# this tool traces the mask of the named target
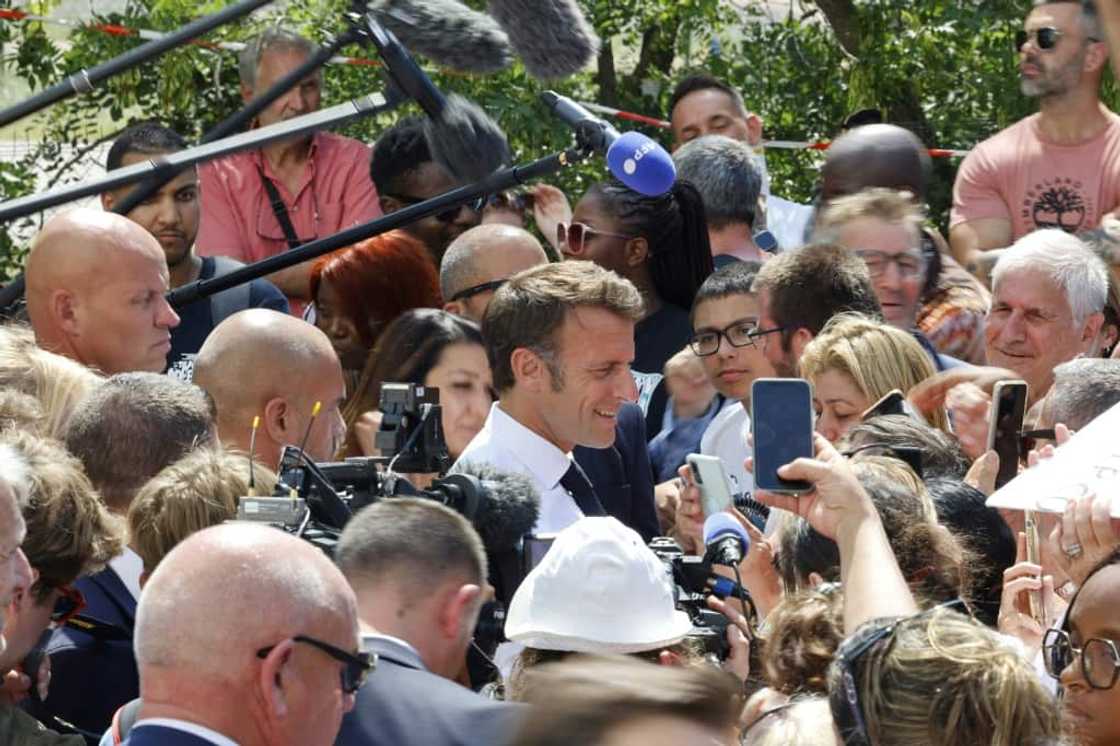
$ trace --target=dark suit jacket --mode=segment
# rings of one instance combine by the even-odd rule
[[[101,734],[109,727],[114,713],[122,705],[139,696],[139,679],[131,640],[107,640],[67,625],[55,631],[46,647],[51,659],[52,675],[48,696],[44,702],[29,704],[26,709],[40,721],[54,728],[56,717],[88,733]],[[131,636],[135,622],[136,602],[118,575],[110,567],[94,575],[78,580],[75,585],[83,594],[87,605],[82,614],[118,628]],[[97,740],[87,735],[87,741],[95,745]]]
[[[425,669],[417,654],[393,640],[372,636],[365,639],[365,649],[379,654],[378,665],[358,694],[355,708],[344,717],[335,746],[502,746],[511,740],[524,712],[524,706],[490,700]]]
[[[195,735],[177,729],[156,725],[143,725],[131,731],[128,738],[123,742],[122,746],[213,746],[213,742]]]
[[[639,406],[627,403],[619,412],[614,446],[606,449],[597,449],[578,446],[573,449],[573,456],[586,473],[607,513],[636,531],[647,541],[661,534],[654,499],[653,472],[649,457],[644,418]]]

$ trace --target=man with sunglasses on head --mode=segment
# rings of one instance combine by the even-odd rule
[[[500,223],[489,223],[469,229],[450,243],[440,265],[440,283],[444,304],[444,310],[480,324],[494,292],[510,277],[523,270],[547,263],[548,259],[539,241],[531,234],[523,229]]]
[[[138,608],[135,640],[142,702],[126,743],[132,746],[325,746],[333,744],[344,714],[353,708],[356,693],[375,664],[374,657],[360,651],[355,595],[340,572],[320,550],[275,528],[234,522],[206,529],[187,538],[167,555],[150,577]]]
[[[382,134],[374,146],[370,174],[379,194],[380,207],[386,215],[440,195],[461,186],[443,167],[434,161],[424,135],[423,121],[417,117],[406,117]],[[449,209],[435,215],[411,222],[402,229],[425,244],[437,267],[450,243],[461,234],[480,223],[482,208],[487,200],[481,199],[471,204]]]
[[[1108,50],[1093,0],[1036,0],[1016,38],[1022,94],[1040,101],[1040,110],[977,146],[962,163],[957,175],[950,224],[950,241],[954,257],[976,275],[981,252],[1008,246],[1026,234],[1037,229],[1058,228],[1073,233],[1097,227],[1105,216],[1120,207],[1120,119],[1100,101],[1101,78],[1108,61]]]

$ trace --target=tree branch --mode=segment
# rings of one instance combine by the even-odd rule
[[[843,51],[849,55],[858,59],[862,38],[857,11],[853,0],[815,0],[817,5],[824,14],[837,39]]]

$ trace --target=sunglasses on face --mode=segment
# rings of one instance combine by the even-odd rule
[[[629,240],[635,236],[596,230],[582,223],[574,223],[570,224],[559,223],[557,227],[557,234],[558,244],[562,247],[567,246],[571,253],[582,253],[587,241],[594,236],[606,236]]]
[[[460,301],[489,291],[495,291],[506,283],[507,279],[502,279],[483,283],[466,288],[456,293],[450,298],[448,302]]]
[[[344,664],[340,674],[342,691],[346,694],[354,694],[361,688],[369,674],[376,667],[377,657],[374,653],[362,652],[352,653],[312,637],[304,635],[297,635],[291,638],[295,642],[302,643],[312,646],[325,653],[335,660]],[[265,659],[276,646],[268,646],[257,651],[256,656],[261,659]]]
[[[463,205],[447,209],[432,216],[439,221],[445,223],[453,223],[458,217],[463,208],[468,209],[478,214],[485,206],[487,199],[486,195],[475,199]],[[390,197],[408,206],[418,204],[435,198],[424,198],[406,195],[386,194],[385,196]]]
[[[1058,43],[1063,35],[1059,29],[1052,27],[1043,27],[1038,29],[1029,31],[1023,30],[1017,31],[1015,39],[1015,47],[1016,51],[1021,51],[1024,45],[1029,41],[1033,41],[1038,48],[1043,51],[1048,51],[1053,49]]]
[[[1107,639],[1093,638],[1085,641],[1081,648],[1074,647],[1067,632],[1062,629],[1049,629],[1044,636],[1042,649],[1044,665],[1048,674],[1058,680],[1062,672],[1076,661],[1080,662],[1082,676],[1091,688],[1101,690],[1113,689],[1120,675],[1120,653],[1115,642]]]
[[[86,604],[82,592],[71,586],[67,585],[56,588],[60,593],[50,617],[51,622],[57,626],[65,625],[70,620],[79,614],[85,608]]]

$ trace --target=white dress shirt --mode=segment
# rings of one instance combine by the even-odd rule
[[[143,570],[143,562],[140,556],[129,547],[125,547],[122,553],[109,561],[108,565],[118,576],[135,600],[139,601],[141,593],[139,580]]]
[[[462,471],[464,463],[488,464],[497,469],[523,474],[532,480],[540,495],[540,512],[534,534],[559,532],[584,516],[570,493],[559,483],[573,461],[570,455],[520,423],[502,410],[499,403],[495,401],[481,430],[467,446],[452,467],[451,472]]]
[[[149,725],[179,730],[203,739],[217,746],[239,746],[235,741],[213,730],[197,724],[177,719],[167,718],[147,718],[136,722],[132,730]]]

